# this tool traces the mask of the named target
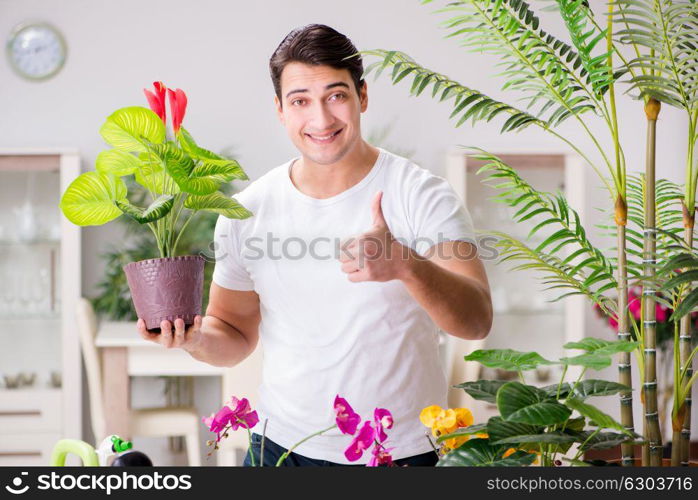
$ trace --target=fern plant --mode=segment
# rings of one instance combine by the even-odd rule
[[[604,29],[597,22],[587,0],[556,0],[554,6],[568,29],[569,43],[546,32],[530,6],[522,0],[462,0],[449,2],[438,11],[449,16],[443,23],[448,38],[457,39],[464,48],[496,57],[503,71],[497,75],[504,78],[503,89],[515,91],[524,98],[525,110],[500,101],[415,62],[408,54],[395,50],[367,50],[361,54],[378,59],[367,67],[365,75],[389,72],[394,85],[411,77],[410,93],[417,96],[429,89],[432,97],[442,101],[450,101],[457,128],[470,119],[473,124],[503,118],[502,133],[537,127],[564,142],[592,167],[606,187],[613,202],[617,257],[603,264],[575,220],[563,198],[527,195],[523,199],[533,204],[522,207],[518,221],[523,222],[533,207],[548,206],[561,226],[550,248],[528,248],[525,243],[503,235],[501,248],[509,260],[523,260],[525,268],[540,270],[550,285],[570,288],[573,293],[582,293],[605,308],[618,312],[618,340],[631,341],[632,334],[628,314],[628,277],[640,279],[645,288],[643,307],[646,315],[642,331],[633,332],[644,344],[636,353],[643,380],[646,433],[649,437],[642,463],[661,465],[661,439],[657,418],[654,310],[657,257],[657,211],[664,207],[655,205],[655,153],[655,130],[660,101],[682,106],[690,113],[689,143],[695,143],[696,113],[692,98],[698,85],[696,79],[695,23],[698,16],[694,0],[678,9],[668,0],[619,0],[609,5]],[[626,174],[626,163],[619,135],[615,88],[620,81],[639,91],[648,119],[647,160],[641,230],[626,227],[635,223],[640,214],[628,210],[629,198],[637,195]],[[696,180],[693,164],[693,145],[689,149],[683,221],[692,228],[693,210]],[[594,147],[588,152],[581,149],[574,140],[559,131],[560,123],[573,121]],[[631,391],[620,392],[621,423],[628,429],[634,429]],[[619,383],[631,388],[630,355],[628,351],[618,354]],[[590,130],[587,120],[599,120],[607,127],[609,148]],[[634,464],[633,448],[628,443],[622,445],[622,465]],[[554,256],[561,247],[576,244],[574,258]],[[502,162],[489,158],[499,176],[511,177]],[[666,198],[660,187],[657,203],[670,203],[676,200],[674,191]],[[632,44],[636,57],[628,60],[619,46]],[[616,286],[616,300],[607,299],[604,292]],[[686,235],[688,249],[693,244]],[[637,262],[639,241],[641,259]],[[616,68],[614,59],[622,63]],[[423,5],[434,1],[422,0]]]

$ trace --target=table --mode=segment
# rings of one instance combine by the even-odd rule
[[[130,376],[224,376],[227,369],[210,365],[195,359],[186,352],[178,348],[167,349],[160,345],[143,339],[138,332],[134,321],[105,321],[100,324],[94,343],[102,352],[104,404],[107,434],[114,434],[131,437],[128,423],[130,404]]]

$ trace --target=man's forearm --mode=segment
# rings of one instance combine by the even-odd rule
[[[203,316],[200,341],[194,346],[186,349],[192,357],[200,361],[216,366],[231,367],[241,362],[251,353],[255,346],[250,346],[245,336],[237,329],[214,316]]]
[[[474,340],[484,338],[490,331],[492,320],[492,308],[488,291],[476,280],[453,272],[423,257],[410,254],[401,279],[412,296],[426,311],[441,330],[460,338]]]

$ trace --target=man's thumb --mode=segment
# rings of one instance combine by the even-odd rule
[[[372,204],[373,222],[374,226],[387,226],[383,213],[381,204],[383,192],[379,191],[374,197]]]

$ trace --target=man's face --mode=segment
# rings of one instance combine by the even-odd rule
[[[338,69],[328,66],[315,66],[297,62],[291,62],[284,67],[281,77],[281,101],[275,95],[275,102],[279,119],[286,128],[290,138],[301,154],[316,163],[326,165],[338,162],[361,140],[360,125],[360,115],[367,109],[368,99],[365,83],[359,96],[348,69]]]

